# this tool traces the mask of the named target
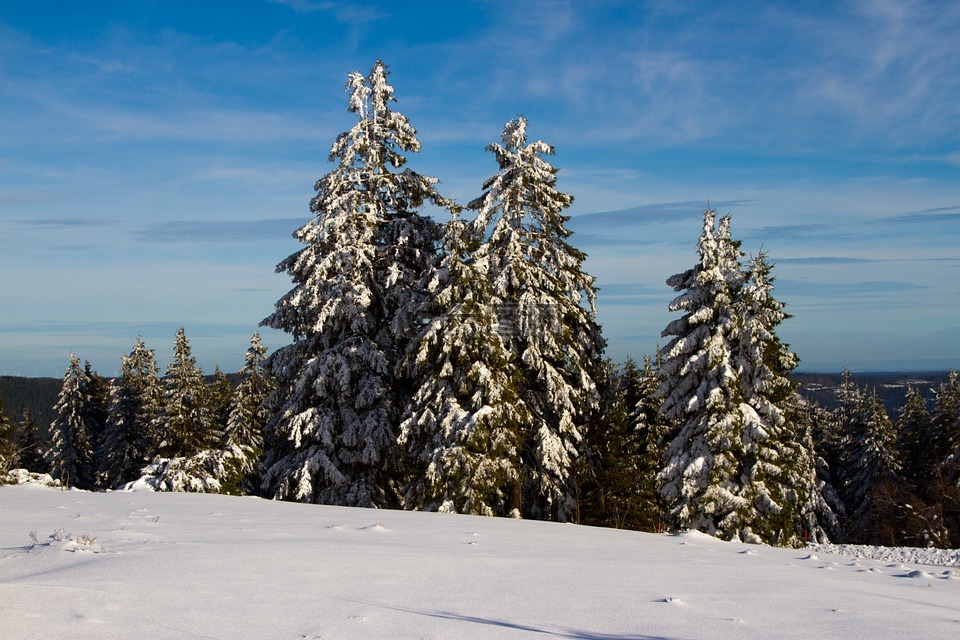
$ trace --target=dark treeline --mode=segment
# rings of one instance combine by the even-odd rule
[[[346,85],[356,124],[336,139],[328,157],[335,167],[317,181],[309,220],[293,234],[303,246],[277,266],[294,284],[261,324],[287,332],[292,342],[268,356],[255,333],[235,385],[218,369],[207,379],[197,366],[183,328],[176,334],[172,361],[161,377],[153,352],[140,339],[109,382],[72,355],[49,423],[40,428],[27,416],[3,420],[0,471],[19,467],[50,474],[64,486],[101,490],[137,481],[158,490],[241,493],[303,502],[534,518],[654,531],[696,529],[724,539],[792,546],[817,540],[960,547],[960,386],[953,372],[929,398],[912,388],[894,417],[878,393],[843,375],[836,406],[829,409],[802,396],[794,372],[800,360],[778,336],[779,325],[790,316],[774,294],[774,265],[763,252],[748,259],[732,232],[732,217],[705,209],[694,265],[666,280],[677,294],[669,308],[678,315],[661,333],[667,344],[639,362],[614,363],[604,357],[605,342],[596,315],[597,290],[566,225],[571,196],[557,190],[552,146],[529,138],[522,116],[505,123],[500,142],[488,145],[497,168],[465,207],[439,194],[436,180],[404,166],[420,146],[411,124],[396,110],[387,70],[379,61],[368,75],[351,74]],[[450,221],[438,222],[420,212],[426,203],[450,211]]]

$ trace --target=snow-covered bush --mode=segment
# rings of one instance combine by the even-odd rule
[[[124,486],[124,489],[149,488],[155,491],[207,493],[236,493],[242,478],[242,469],[247,458],[246,453],[237,447],[225,450],[206,450],[189,457],[162,458],[144,468],[140,479]]]
[[[60,481],[54,478],[49,474],[32,472],[25,469],[13,469],[0,477],[0,485],[5,484],[38,484],[50,487],[61,487]]]

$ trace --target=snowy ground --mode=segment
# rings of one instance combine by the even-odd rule
[[[726,543],[699,534],[657,535],[531,521],[314,506],[224,496],[139,492],[89,493],[27,485],[0,487],[0,638],[280,638],[287,639],[452,638],[572,638],[581,640],[783,638],[960,638],[960,569],[831,555],[818,549],[790,550]]]

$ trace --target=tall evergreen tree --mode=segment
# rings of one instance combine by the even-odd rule
[[[540,140],[527,143],[526,118],[519,117],[505,124],[501,144],[494,143],[486,147],[496,158],[500,171],[483,184],[484,193],[468,206],[477,211],[475,224],[485,239],[477,251],[477,263],[488,274],[492,303],[498,306],[501,331],[521,373],[520,396],[533,416],[523,439],[526,444],[522,457],[526,482],[522,511],[527,516],[564,520],[577,519],[577,466],[586,464],[584,430],[598,405],[597,373],[605,345],[595,318],[595,280],[581,269],[586,256],[567,242],[572,234],[564,225],[569,218],[562,213],[572,202],[572,197],[555,189],[557,170],[544,158],[554,154],[553,147]]]
[[[86,430],[92,453],[91,461],[99,483],[99,473],[102,468],[102,460],[100,455],[110,402],[110,385],[92,367],[89,361],[85,361],[84,368],[86,385],[83,391],[86,398],[83,411],[83,418],[86,424]]]
[[[447,202],[435,192],[436,180],[403,168],[406,153],[420,150],[415,130],[404,116],[390,108],[394,98],[386,66],[378,60],[367,77],[355,72],[348,78],[349,111],[357,117],[356,125],[335,140],[328,158],[338,166],[318,180],[310,209],[315,216],[293,235],[306,246],[279,264],[278,270],[289,274],[296,286],[276,303],[276,310],[262,324],[291,333],[294,343],[273,352],[268,367],[278,386],[271,399],[273,416],[267,426],[263,490],[267,496],[291,500],[363,506],[384,506],[399,503],[399,492],[391,483],[397,455],[397,424],[410,393],[410,383],[399,376],[400,362],[418,325],[414,316],[423,299],[417,285],[435,262],[436,224],[416,212],[428,201],[444,206]]]
[[[38,434],[39,426],[34,422],[28,409],[24,408],[20,419],[15,427],[14,436],[18,454],[17,467],[33,472],[42,472],[46,470],[43,461],[43,453],[41,449]]]
[[[212,419],[209,409],[206,386],[201,369],[197,365],[183,327],[176,334],[172,359],[167,367],[163,385],[163,396],[162,409],[156,418],[156,430],[163,435],[159,451],[163,457],[172,458],[189,456],[215,445],[212,428]]]
[[[911,385],[908,389],[903,407],[896,424],[896,429],[898,436],[898,448],[902,464],[904,477],[914,483],[919,483],[930,478],[935,463],[932,459],[928,440],[933,426],[932,416],[919,389]]]
[[[438,269],[425,280],[424,288],[432,293],[424,312],[430,319],[408,355],[408,367],[417,387],[400,426],[399,444],[406,450],[409,467],[403,502],[407,508],[448,511],[486,515],[506,515],[520,505],[520,458],[522,427],[530,422],[530,414],[517,392],[518,373],[497,329],[497,316],[491,304],[486,274],[473,262],[471,252],[477,245],[469,226],[455,217],[446,227],[445,253]]]
[[[777,336],[776,329],[787,317],[783,303],[774,298],[772,268],[763,252],[751,261],[739,302],[740,326],[738,332],[735,356],[744,406],[741,438],[743,446],[742,495],[747,502],[741,517],[741,539],[757,539],[768,544],[797,545],[803,532],[796,530],[802,520],[800,510],[810,499],[798,493],[804,489],[813,490],[815,485],[803,480],[816,477],[815,458],[806,450],[799,436],[797,422],[802,416],[800,402],[796,395],[796,385],[788,378],[800,360]]]
[[[210,423],[209,440],[212,445],[218,446],[223,443],[228,426],[229,417],[235,394],[235,389],[217,363],[213,376],[213,380],[207,388],[207,399],[210,416]]]
[[[933,423],[928,438],[928,446],[932,451],[936,464],[941,464],[955,454],[960,454],[960,378],[955,370],[951,370],[947,382],[940,384],[937,390],[933,416]]]
[[[159,445],[159,440],[154,438],[154,421],[161,409],[162,401],[158,367],[153,350],[147,348],[139,336],[130,354],[123,357],[119,377],[115,379],[112,386],[110,403],[100,451],[102,478],[105,487],[115,487],[124,482],[135,480]]]
[[[872,544],[880,542],[874,536],[880,526],[882,499],[892,491],[899,478],[900,465],[897,456],[895,427],[875,391],[866,401],[862,411],[855,414],[857,418],[851,421],[845,448],[844,488],[845,500],[848,506],[847,537],[852,541]]]
[[[802,417],[797,417],[798,438],[801,445],[799,452],[800,457],[795,466],[801,472],[797,480],[797,492],[799,497],[798,522],[797,528],[803,535],[803,540],[818,543],[826,543],[832,541],[839,541],[842,537],[841,519],[846,511],[835,487],[831,470],[817,448],[816,434],[823,424],[832,422],[832,415],[817,405],[801,401],[798,409],[803,411]]]
[[[668,523],[676,529],[691,528],[722,537],[737,537],[746,500],[741,495],[740,476],[742,416],[741,412],[742,396],[733,356],[737,344],[738,318],[734,299],[742,277],[738,248],[728,244],[715,223],[716,212],[709,208],[704,212],[703,227],[698,243],[699,260],[694,268],[670,277],[666,282],[681,294],[668,306],[671,311],[683,311],[684,315],[670,323],[661,334],[674,337],[662,350],[663,363],[658,372],[659,386],[655,395],[663,400],[661,416],[672,425],[667,437],[665,465],[660,474],[661,493],[669,509]]]
[[[93,455],[87,432],[87,422],[85,418],[88,400],[86,393],[90,383],[87,373],[81,366],[78,356],[72,353],[55,409],[57,415],[50,427],[50,439],[45,457],[52,476],[60,481],[64,488],[75,487],[83,489],[92,489],[95,483],[95,470],[93,466]]]
[[[265,369],[266,350],[258,332],[254,332],[248,349],[245,356],[245,364],[240,370],[241,380],[233,397],[224,438],[224,446],[236,459],[235,481],[226,480],[227,492],[239,492],[244,479],[253,472],[256,461],[263,451],[263,431],[269,418],[266,402],[274,387],[273,383]]]

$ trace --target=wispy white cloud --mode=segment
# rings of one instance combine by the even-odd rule
[[[288,6],[297,13],[306,14],[321,12],[329,13],[335,16],[338,21],[349,24],[361,25],[386,19],[389,14],[385,11],[371,2],[361,3],[353,3],[317,0],[269,0],[271,3]]]
[[[132,232],[133,237],[141,242],[160,243],[180,243],[189,242],[218,243],[255,242],[260,243],[274,239],[285,239],[291,236],[292,232],[307,222],[307,218],[277,218],[271,219],[241,221],[241,220],[222,221],[202,220],[172,220],[145,225]]]

